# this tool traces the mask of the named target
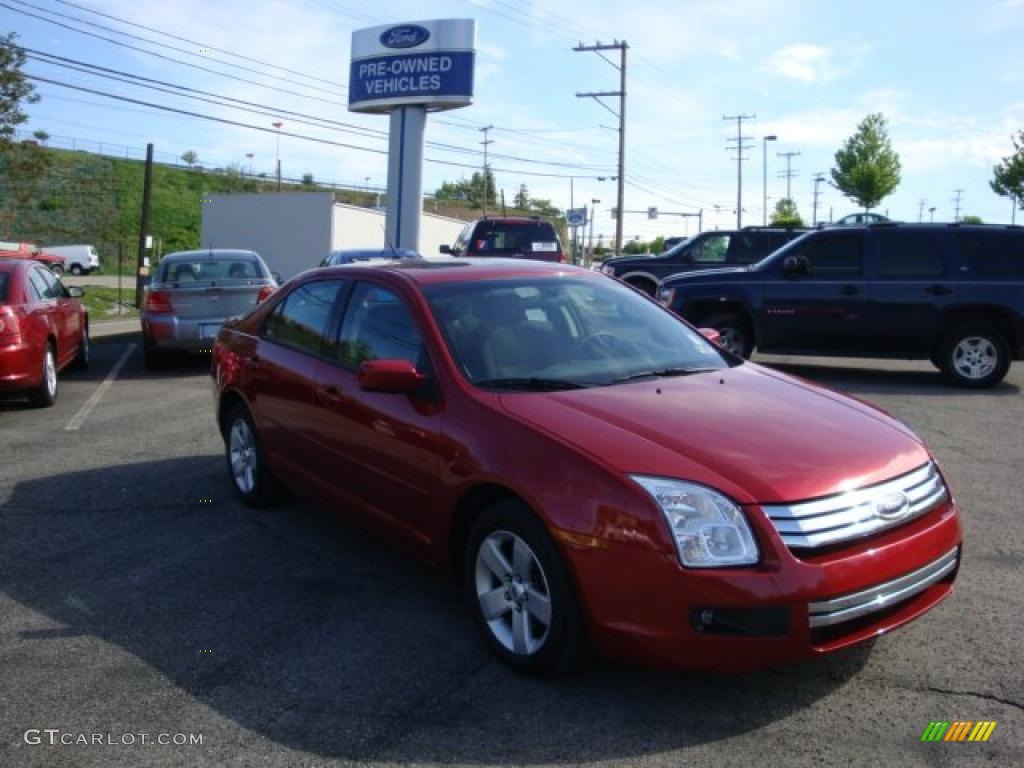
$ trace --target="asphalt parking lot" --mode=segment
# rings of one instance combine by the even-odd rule
[[[0,401],[0,766],[225,765],[309,766],[339,763],[477,765],[619,764],[624,765],[1024,765],[1024,503],[1024,364],[1017,363],[1004,383],[987,392],[952,389],[928,364],[767,358],[773,365],[881,405],[911,425],[929,441],[960,500],[965,530],[965,556],[955,595],[925,617],[869,646],[802,665],[741,676],[675,674],[599,663],[575,676],[545,682],[518,677],[489,656],[455,590],[424,567],[329,514],[293,500],[272,511],[252,511],[234,501],[213,416],[207,360],[195,360],[158,375],[144,373],[136,334],[116,333],[96,340],[91,370],[64,376],[57,406],[36,411],[13,399]],[[921,743],[922,732],[931,720],[997,720],[988,743]],[[150,739],[201,736],[202,744],[142,744],[141,733]],[[104,744],[60,744],[65,733],[72,742],[101,733]],[[53,746],[45,729],[58,730]]]

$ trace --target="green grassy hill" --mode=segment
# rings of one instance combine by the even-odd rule
[[[33,241],[46,245],[85,243],[96,245],[104,272],[115,273],[119,243],[122,247],[127,272],[137,253],[145,163],[140,161],[22,143],[0,148],[0,239]],[[244,176],[236,170],[216,170],[154,165],[150,231],[156,241],[155,252],[162,253],[197,247],[199,240],[202,198],[210,194],[241,192],[273,192],[277,185],[271,180]],[[468,221],[480,216],[480,210],[455,203],[427,201],[425,210]],[[371,192],[335,191],[337,201],[356,205],[373,206],[377,196]],[[329,191],[315,184],[284,184],[284,191]],[[509,208],[507,215],[530,215],[526,212]],[[564,219],[554,222],[565,238]]]

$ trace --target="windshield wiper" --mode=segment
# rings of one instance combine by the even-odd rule
[[[611,381],[612,385],[646,378],[661,377],[675,377],[715,371],[720,369],[714,368],[704,368],[666,367],[668,368],[654,369],[639,372]]]
[[[475,382],[478,386],[527,391],[553,391],[579,389],[586,388],[588,385],[564,379],[532,377],[507,377],[480,380]]]

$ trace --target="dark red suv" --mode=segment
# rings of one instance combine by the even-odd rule
[[[555,228],[550,222],[538,217],[520,218],[512,217],[490,218],[486,217],[467,224],[452,246],[442,245],[439,252],[459,257],[490,257],[525,258],[542,261],[566,262],[565,254]]]
[[[511,260],[398,261],[391,265],[325,268],[301,275],[241,320],[222,329],[213,354],[218,423],[226,444],[227,468],[237,494],[249,505],[271,501],[281,484],[382,534],[460,581],[486,641],[504,662],[525,672],[550,673],[573,667],[592,649],[606,657],[674,667],[737,670],[797,660],[867,640],[916,618],[950,594],[960,561],[961,532],[956,505],[929,450],[905,425],[868,405],[735,357],[650,299],[616,280],[575,267]]]

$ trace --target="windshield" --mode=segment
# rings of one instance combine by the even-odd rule
[[[473,253],[506,253],[557,252],[559,249],[557,236],[551,224],[544,221],[488,221],[479,222],[473,234],[473,238],[469,244],[469,250]]]
[[[729,366],[719,349],[671,314],[619,281],[560,275],[431,285],[423,289],[457,366],[471,382],[483,387],[503,389],[552,390],[611,385],[639,378],[678,375],[721,369]]]
[[[239,256],[186,259],[177,259],[165,261],[162,265],[161,282],[228,282],[236,280],[243,281],[268,278],[261,263],[250,256],[238,255]]]

